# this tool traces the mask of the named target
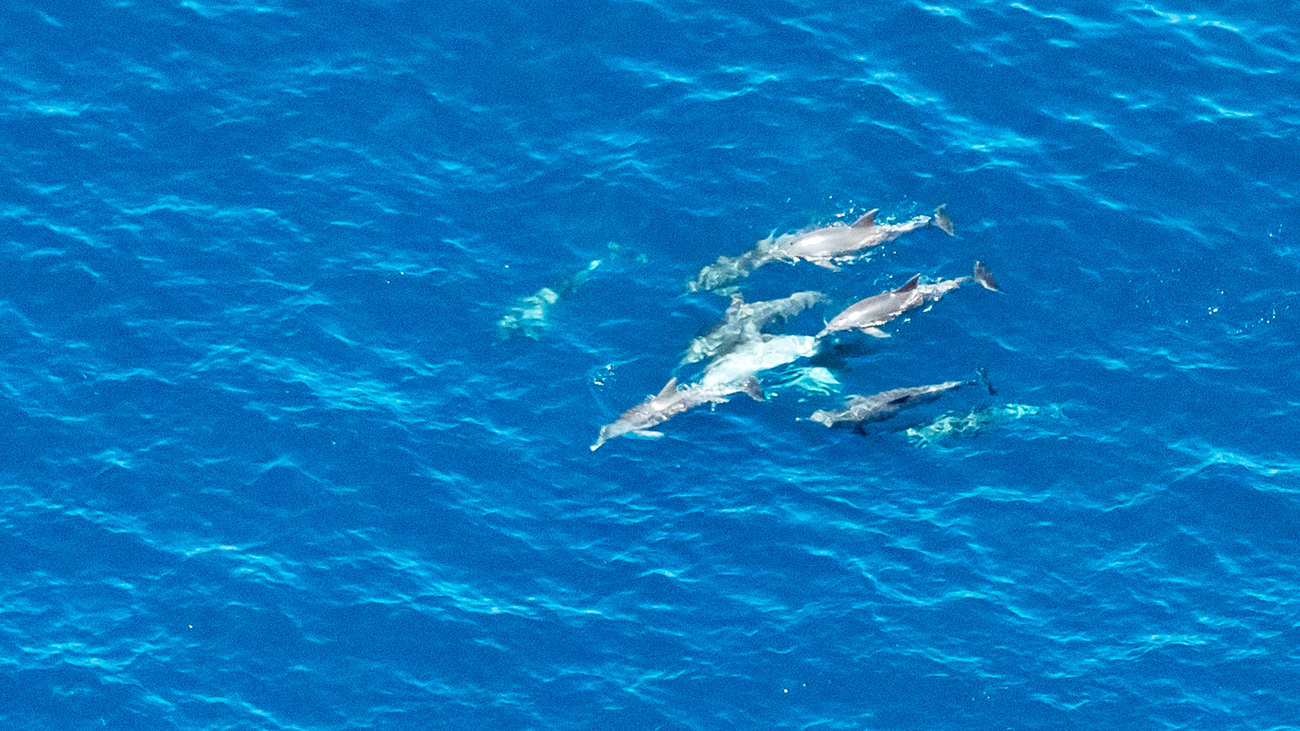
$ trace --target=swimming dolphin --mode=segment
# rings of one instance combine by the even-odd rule
[[[857,424],[888,419],[901,409],[929,402],[950,390],[972,383],[972,381],[950,381],[941,383],[914,387],[896,388],[869,396],[852,395],[848,398],[843,409],[834,411],[826,410],[817,410],[808,419],[830,427],[842,422],[849,422]]]
[[[1008,423],[1022,419],[1036,417],[1059,419],[1065,418],[1060,404],[1050,404],[1046,406],[1007,403],[986,405],[963,414],[949,412],[936,418],[929,424],[908,428],[904,433],[910,442],[920,448],[935,446],[950,438],[973,435],[993,425]]]
[[[953,224],[946,211],[946,205],[941,205],[929,216],[919,216],[900,224],[877,224],[874,218],[879,209],[873,209],[859,218],[850,226],[835,225],[778,238],[770,251],[770,256],[775,259],[794,261],[807,261],[832,270],[838,270],[837,264],[855,258],[860,251],[882,244],[910,231],[933,225],[950,235],[954,235]]]
[[[900,287],[862,300],[848,307],[829,321],[817,337],[821,338],[833,332],[856,329],[878,338],[887,338],[891,336],[878,327],[917,307],[936,301],[952,290],[973,281],[992,291],[1000,291],[987,268],[977,261],[974,266],[973,275],[926,284],[919,283],[919,274]]]
[[[651,431],[650,428],[667,420],[671,417],[704,403],[722,403],[728,400],[732,394],[742,391],[761,402],[765,397],[756,379],[751,376],[740,383],[731,383],[718,386],[690,385],[678,388],[676,377],[672,378],[657,395],[648,398],[642,403],[624,412],[617,420],[601,428],[597,441],[589,447],[593,452],[608,440],[629,433],[645,437],[657,438],[663,436],[661,432]]]
[[[800,335],[763,335],[758,338],[745,341],[730,352],[711,361],[698,381],[701,386],[721,389],[736,388],[736,384],[743,384],[749,379],[753,379],[757,373],[790,363],[800,358],[815,356],[820,343],[815,337]]]
[[[876,209],[866,213],[849,226],[833,225],[761,241],[750,251],[736,257],[720,256],[714,264],[704,267],[696,278],[688,285],[691,290],[713,289],[749,275],[756,268],[772,261],[786,261],[793,264],[799,261],[807,261],[832,270],[838,270],[840,264],[856,259],[862,251],[894,239],[907,232],[933,225],[954,236],[954,227],[944,205],[940,205],[931,216],[918,216],[909,221],[896,224],[878,224],[875,220]]]
[[[734,294],[721,322],[704,335],[695,338],[688,347],[680,366],[706,359],[727,354],[744,342],[761,339],[761,329],[777,317],[790,318],[815,303],[822,301],[825,297],[818,291],[805,291],[795,293],[786,298],[750,303],[745,303],[741,294]]]
[[[603,262],[598,259],[593,261],[585,268],[552,287],[543,287],[532,295],[518,298],[515,305],[498,320],[498,336],[504,341],[517,333],[536,340],[540,331],[546,328],[549,314],[553,307],[562,300],[570,296],[590,278],[591,274]]]

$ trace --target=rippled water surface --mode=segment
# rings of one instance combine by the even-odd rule
[[[1297,330],[1300,38],[1289,14],[1260,3],[894,3],[620,1],[587,3],[187,2],[4,5],[0,13],[0,720],[6,728],[254,729],[429,728],[538,729],[1285,729],[1300,720],[1300,474]],[[846,305],[921,275],[924,282],[967,275],[978,258],[995,273],[1004,295],[969,286],[887,324],[888,340],[848,332],[821,340],[819,354],[758,374],[768,398],[703,406],[658,425],[662,439],[616,438],[591,452],[600,428],[677,376],[686,385],[702,366],[677,367],[689,342],[723,316],[728,294],[687,290],[701,268],[774,235],[876,216],[902,222],[947,203],[957,236],[915,230],[836,270],[774,262],[739,281],[746,302],[818,290],[827,300],[769,330],[808,337]],[[978,377],[988,379],[854,432],[806,420],[856,394]]]

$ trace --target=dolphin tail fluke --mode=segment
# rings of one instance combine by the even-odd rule
[[[946,203],[936,208],[931,219],[931,224],[938,227],[950,236],[955,236],[953,223],[946,210]]]
[[[751,375],[741,384],[741,389],[748,395],[755,400],[761,402],[766,400],[766,397],[759,382],[755,377]]]
[[[978,378],[967,382],[965,385],[983,385],[990,395],[996,395],[996,391],[988,377],[987,368],[980,365],[977,369]]]
[[[713,290],[747,276],[752,266],[747,266],[748,262],[745,255],[734,257],[719,256],[715,263],[702,268],[695,279],[688,283],[688,291],[696,291]]]
[[[988,268],[983,265],[981,261],[976,261],[974,266],[973,277],[975,281],[988,290],[996,292],[1002,292],[1001,288],[997,285],[992,274]]]

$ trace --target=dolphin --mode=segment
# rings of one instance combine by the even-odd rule
[[[1046,406],[1007,403],[996,405],[988,405],[972,410],[965,414],[950,412],[938,417],[928,424],[909,428],[904,432],[910,442],[919,447],[935,446],[947,439],[975,434],[990,426],[1011,422],[1030,417],[1061,419],[1066,418],[1059,404],[1050,404]]]
[[[905,222],[896,224],[878,224],[874,218],[879,209],[873,209],[859,218],[851,225],[834,225],[762,240],[749,251],[736,257],[720,256],[714,264],[706,266],[687,287],[693,291],[717,288],[749,275],[754,269],[773,261],[786,261],[793,264],[799,261],[807,261],[832,270],[838,270],[839,265],[857,258],[862,251],[894,239],[905,233],[928,226],[935,226],[951,236],[954,232],[953,224],[946,210],[946,205],[941,205],[929,216],[919,216]]]
[[[888,419],[900,410],[932,401],[948,391],[974,382],[972,381],[951,381],[935,384],[913,387],[896,388],[869,396],[852,395],[847,399],[843,409],[834,411],[824,410],[816,410],[808,419],[830,427],[842,422],[861,423]]]
[[[907,232],[932,225],[938,227],[950,236],[954,235],[953,224],[946,211],[946,205],[940,205],[931,216],[919,216],[905,222],[896,224],[877,224],[874,218],[879,209],[873,209],[859,218],[850,226],[834,225],[805,232],[781,237],[771,246],[770,255],[773,259],[788,260],[792,263],[800,260],[807,261],[832,270],[839,270],[837,264],[854,259],[863,250],[888,242]]]
[[[695,338],[689,345],[680,365],[684,365],[729,353],[743,342],[761,339],[761,329],[778,317],[787,318],[792,317],[813,304],[821,301],[825,298],[819,291],[806,291],[795,293],[785,298],[745,304],[742,294],[734,294],[721,322],[704,335]]]
[[[733,389],[753,378],[757,373],[790,363],[800,358],[813,356],[818,352],[819,342],[815,337],[800,335],[764,335],[759,338],[746,341],[729,353],[710,362],[699,381],[700,385],[708,388]]]
[[[751,376],[740,383],[731,383],[718,386],[708,386],[697,384],[679,387],[674,376],[657,395],[649,397],[642,403],[627,410],[615,421],[601,428],[597,441],[589,447],[593,452],[608,440],[629,433],[644,437],[657,438],[663,436],[661,432],[651,431],[650,428],[667,420],[671,417],[704,403],[722,403],[728,400],[732,394],[742,391],[761,402],[765,397],[757,380]]]
[[[536,340],[540,331],[546,328],[550,311],[562,300],[570,296],[590,278],[592,272],[601,265],[602,260],[598,259],[590,262],[589,266],[551,287],[543,287],[531,295],[518,298],[514,306],[502,316],[498,323],[498,337],[505,341],[517,333]]]
[[[891,336],[878,327],[915,308],[938,300],[950,291],[973,281],[992,291],[1000,291],[988,269],[978,260],[974,266],[973,275],[925,284],[919,283],[919,274],[897,289],[887,291],[862,300],[848,307],[829,321],[817,337],[821,338],[833,332],[856,329],[878,338],[887,338]]]

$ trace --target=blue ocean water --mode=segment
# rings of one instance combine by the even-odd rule
[[[1247,2],[855,3],[618,0],[590,2],[7,2],[0,11],[0,414],[0,724],[9,729],[258,729],[1300,729],[1300,475],[1297,331],[1300,33],[1278,6]],[[841,336],[813,360],[763,374],[767,403],[742,397],[665,421],[661,440],[618,438],[591,452],[599,428],[665,385],[688,342],[719,319],[729,300],[685,287],[702,267],[773,235],[846,221],[874,207],[883,221],[923,215],[946,202],[958,235],[916,230],[839,271],[772,263],[740,283],[749,302],[817,289],[830,301],[774,329],[808,335],[846,304],[907,280],[960,276],[984,260],[1006,294],[964,289],[889,325],[891,339]],[[983,367],[996,393],[970,387],[855,434],[805,420],[851,395],[970,377]]]

